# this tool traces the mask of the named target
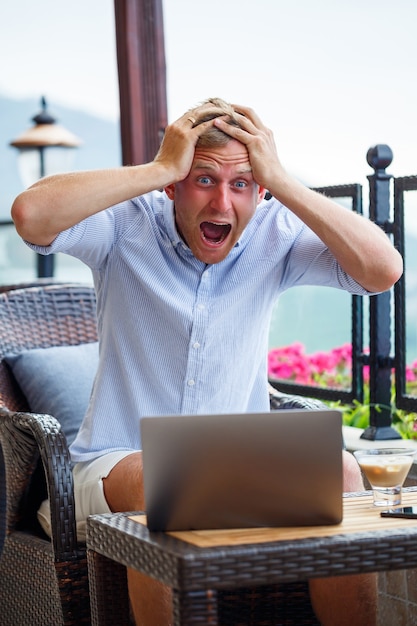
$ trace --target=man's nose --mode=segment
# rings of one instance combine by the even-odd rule
[[[212,200],[212,207],[219,211],[225,212],[229,211],[232,205],[231,200],[231,193],[230,189],[228,185],[217,185],[214,196]]]

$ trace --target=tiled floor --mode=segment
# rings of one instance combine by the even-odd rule
[[[403,570],[399,571],[385,572],[379,574],[378,626],[417,626],[417,570]]]

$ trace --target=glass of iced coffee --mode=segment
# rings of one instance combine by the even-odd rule
[[[416,451],[408,448],[373,448],[354,451],[354,455],[362,470],[370,484],[373,492],[374,505],[388,508],[397,506],[401,504],[402,487],[406,477],[411,467]]]

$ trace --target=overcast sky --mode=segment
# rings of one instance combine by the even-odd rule
[[[174,119],[185,110],[208,96],[219,95],[231,101],[252,106],[274,131],[281,160],[289,170],[311,185],[364,182],[371,171],[366,162],[367,148],[377,143],[388,143],[395,154],[390,171],[396,175],[417,174],[416,73],[417,51],[417,1],[411,0],[212,0],[208,4],[191,0],[164,0],[164,10],[169,118]],[[113,0],[74,0],[65,3],[58,0],[14,0],[0,4],[0,94],[18,97],[46,95],[53,109],[53,102],[72,106],[114,119],[118,118],[118,93],[115,48]]]

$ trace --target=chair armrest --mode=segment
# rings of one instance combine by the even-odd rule
[[[5,471],[3,453],[1,445],[0,446],[0,558],[2,552],[6,531],[6,487],[5,480],[6,482]]]
[[[268,384],[270,403],[271,410],[300,409],[305,409],[309,410],[318,409],[326,409],[329,407],[320,400],[297,395],[290,395],[279,391],[270,384]]]
[[[15,529],[21,517],[21,504],[30,487],[31,479],[41,458],[44,471],[51,512],[52,542],[56,561],[69,560],[78,554],[77,547],[72,469],[67,443],[58,421],[49,415],[15,412],[0,407],[0,440],[3,454],[6,478],[6,533]]]

